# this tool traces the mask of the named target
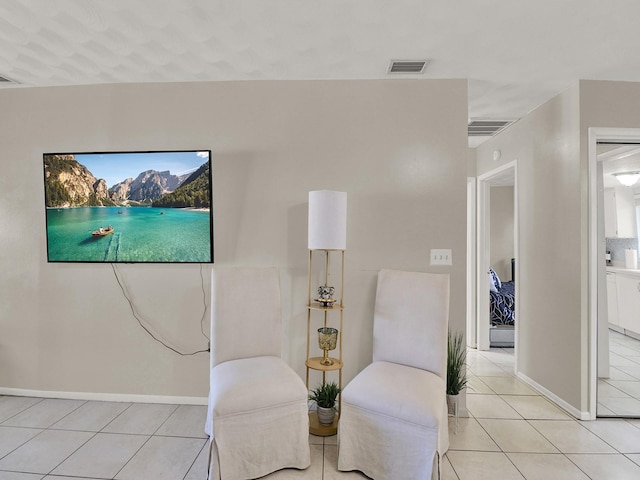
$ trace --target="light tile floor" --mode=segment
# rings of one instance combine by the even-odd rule
[[[78,480],[95,479],[145,480],[206,480],[207,439],[203,431],[207,408],[202,406],[142,404],[31,398],[6,396],[0,398],[0,480],[72,479]]]
[[[469,350],[468,357],[469,384],[467,394],[467,406],[471,416],[459,419],[458,431],[454,434],[452,418],[450,421],[450,449],[445,459],[444,480],[516,479],[521,480],[615,480],[640,479],[640,420],[602,419],[592,422],[578,421],[513,375],[513,349],[492,349],[488,351]]]
[[[0,396],[0,480],[82,480],[105,479],[130,480],[206,480],[207,440],[203,432],[206,410],[204,406],[141,404],[45,399]],[[469,350],[468,361],[470,378],[467,400],[470,417],[459,419],[458,430],[454,432],[454,420],[450,419],[450,449],[444,460],[443,480],[523,479],[530,480],[609,480],[640,479],[640,420],[600,419],[594,422],[577,421],[513,375],[513,349],[493,349],[486,352]],[[366,479],[361,473],[337,471],[337,441],[335,437],[309,437],[313,463],[306,471],[284,470],[268,476],[262,480],[305,479],[309,480]]]
[[[609,329],[610,361],[610,378],[598,380],[598,399],[597,412],[599,416],[614,416],[619,415],[640,417],[640,341]]]

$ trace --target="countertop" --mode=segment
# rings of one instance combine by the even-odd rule
[[[606,269],[607,272],[626,274],[636,276],[640,276],[640,269],[630,269],[612,266],[607,266]]]

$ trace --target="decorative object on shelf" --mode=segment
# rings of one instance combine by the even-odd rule
[[[334,364],[333,360],[328,357],[328,352],[335,349],[337,341],[338,331],[337,329],[329,327],[322,327],[318,329],[318,340],[319,348],[323,350],[324,352],[323,358],[320,364],[326,366],[330,366]]]
[[[336,302],[336,300],[334,299],[324,299],[318,298],[314,300],[319,303],[321,307],[329,308],[333,306]]]
[[[453,334],[449,330],[447,345],[447,380],[446,387],[448,411],[450,415],[457,415],[459,398],[460,392],[467,386],[467,380],[465,367],[466,365],[466,347],[463,342],[463,337],[461,332]]]
[[[318,288],[318,292],[319,298],[315,300],[317,301],[324,307],[330,307],[336,300],[332,298],[335,290],[332,286],[323,285]]]
[[[335,382],[324,383],[312,390],[308,398],[317,404],[317,412],[318,420],[321,425],[329,425],[333,423],[336,411],[335,408],[336,399],[341,390],[341,389]]]

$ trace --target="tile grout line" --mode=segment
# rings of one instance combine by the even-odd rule
[[[544,420],[556,422],[565,422],[572,421],[579,424],[583,428],[593,435],[614,451],[611,453],[602,455],[613,455],[625,457],[635,465],[638,465],[626,454],[621,452],[595,432],[592,431],[583,425],[576,419],[570,416],[566,419],[533,419],[525,418],[521,413],[516,410],[517,414],[523,417],[522,419],[526,422],[543,438],[559,452],[557,453],[544,453],[540,452],[541,455],[561,455],[564,457],[581,472],[585,475],[586,478],[592,478],[587,473],[568,457],[568,454],[563,452],[530,422],[534,420]],[[517,452],[506,452],[497,444],[495,440],[484,427],[477,417],[473,416],[470,410],[470,417],[474,419],[477,422],[488,437],[496,446],[502,454],[507,456],[509,460],[520,474],[524,477],[524,474],[517,467],[508,454]],[[513,394],[495,394],[501,397],[514,395],[525,396],[527,395]],[[625,422],[630,424],[635,427],[640,428],[635,424],[630,422],[626,419],[624,419]],[[455,474],[458,475],[453,464],[454,463],[449,460]],[[474,376],[481,382],[482,382],[478,375]],[[544,398],[548,401],[544,396],[537,394],[537,396]],[[500,398],[504,401],[511,406],[504,398]],[[487,384],[486,384],[489,389],[495,391]],[[500,420],[496,418],[487,420]],[[556,405],[549,401],[551,405],[556,406]],[[482,451],[480,450],[468,450],[471,451]],[[560,409],[565,414],[564,410]]]
[[[640,355],[636,356],[628,355],[617,353],[614,349],[624,348],[628,350],[640,352],[640,340],[633,337],[629,337],[621,333],[614,330],[609,330],[609,337],[610,355],[615,355],[615,357],[628,361],[634,364],[626,366],[620,365],[610,365],[610,368],[614,368],[628,376],[636,379],[638,375],[633,375],[626,372],[621,368],[631,367],[636,368],[640,367]],[[640,414],[636,414],[635,416],[616,412],[613,408],[605,407],[600,401],[600,397],[598,394],[598,403],[608,410],[611,411],[612,415],[601,415],[600,418],[640,418]],[[612,387],[630,396],[625,398],[633,399],[637,403],[639,399],[637,395],[630,394],[608,382],[609,379],[602,379]],[[610,399],[615,397],[604,397]]]
[[[620,451],[602,437],[602,436],[588,428],[581,422],[574,418],[569,418],[569,420],[573,421],[611,448],[616,453],[602,453],[602,455],[620,455],[626,458],[633,463],[639,465],[627,456],[628,455]],[[578,465],[568,456],[570,454],[560,451],[561,454],[588,478],[592,478]],[[531,419],[525,419],[540,435],[552,445],[559,450],[557,446],[541,432],[529,421]],[[619,389],[614,385],[610,385],[623,393],[628,393]],[[561,421],[563,420],[548,419],[548,421]],[[633,425],[625,419],[621,419],[626,423]],[[586,455],[588,454],[575,453],[573,455]],[[627,373],[621,370],[619,370],[623,373]],[[633,375],[627,374],[628,375],[633,377]]]
[[[67,460],[97,435],[98,432],[88,432],[83,430],[79,432],[88,433],[94,433],[89,438],[80,445],[72,452],[65,458],[50,470],[43,478],[50,474],[63,463]],[[89,402],[86,400],[79,405],[74,409],[66,414],[62,417],[47,427],[42,431],[62,431],[57,429],[51,428],[58,423],[71,414],[76,411],[83,406]]]
[[[609,446],[618,454],[627,456],[626,455],[625,453],[619,450],[598,434],[598,433],[591,430],[585,426],[580,421],[576,421],[579,425],[594,435],[603,442],[607,444]],[[639,451],[636,453],[640,453],[640,449]],[[622,419],[620,420],[624,420],[626,419]],[[625,423],[629,423],[627,422],[625,421]],[[614,420],[617,421],[619,420]]]
[[[448,457],[446,453],[445,456],[445,458],[454,474],[455,475],[457,480],[460,480],[460,477],[454,467],[453,464]]]
[[[112,478],[115,479],[138,454],[144,447],[153,437],[153,435],[149,435],[147,439],[142,444],[124,464],[116,473]]]
[[[595,480],[585,471],[568,456],[570,455],[598,455],[593,453],[581,453],[577,452],[571,453],[566,453],[562,451],[549,439],[533,425],[527,420],[531,427],[535,430],[552,445],[570,462],[588,478],[592,480]],[[576,419],[569,419],[595,436],[604,443],[613,449],[615,453],[601,453],[601,455],[624,455],[598,435],[582,425],[581,422]],[[564,421],[562,420],[546,420],[549,421]]]
[[[25,408],[3,420],[0,426],[11,426],[9,425],[4,425],[5,423],[18,415],[43,402],[45,398],[33,397],[27,397],[30,398],[39,398],[39,401]],[[13,397],[16,398],[28,398],[26,397]],[[5,396],[1,398],[7,398],[7,396]]]
[[[132,402],[125,402],[130,404],[129,405],[103,426],[99,431],[99,433],[107,433],[109,432],[104,432],[104,428],[105,429],[132,407],[135,404]]]
[[[174,408],[168,414],[165,420],[150,434],[121,433],[115,432],[105,432],[104,429],[132,407],[133,403],[128,405],[124,410],[116,415],[97,431],[82,429],[65,429],[55,428],[55,425],[82,406],[90,402],[85,401],[75,409],[62,417],[46,428],[18,427],[2,426],[5,428],[18,428],[26,430],[36,430],[37,434],[26,440],[6,454],[5,457],[11,454],[46,431],[59,432],[73,432],[91,434],[88,438],[47,472],[40,472],[36,474],[45,476],[50,475],[65,462],[99,434],[112,435],[123,435],[130,436],[147,437],[141,446],[131,456],[126,462],[124,466],[116,473],[116,477],[122,470],[140,451],[153,438],[176,438],[201,441],[203,444],[196,453],[184,476],[186,476],[193,467],[207,442],[207,438],[181,435],[158,435],[157,433],[175,413],[179,409],[180,405],[173,405]],[[15,414],[14,416],[27,411],[29,407]],[[34,406],[42,402],[37,402]]]
[[[175,412],[180,405],[175,405],[175,407],[172,411],[167,417],[161,424],[161,425],[157,427],[151,435],[148,435],[147,439],[124,464],[113,477],[113,479],[117,478],[117,477],[131,462],[149,442],[154,436],[155,432],[157,432],[161,427]],[[188,469],[185,475],[188,474]],[[126,412],[129,408],[125,409]],[[132,403],[130,406],[134,405]],[[196,457],[197,460],[197,454]]]
[[[187,479],[186,478],[189,474],[196,463],[198,459],[207,445],[209,441],[205,441],[204,445],[202,447],[198,452],[195,457],[193,461],[187,470],[185,474],[182,479],[183,480]]]
[[[51,475],[53,471],[59,467],[85,445],[99,433],[97,432],[84,432],[83,430],[83,433],[94,433],[89,438],[80,445],[72,452],[54,467],[47,473],[46,472],[45,477],[48,475]],[[55,430],[58,431],[60,430]]]
[[[151,435],[154,436],[162,427],[176,412],[179,409],[180,405],[175,403],[174,408],[164,421],[157,427]]]
[[[56,421],[54,422],[50,425],[44,428],[49,429],[53,427],[53,426],[61,421],[79,409],[83,406],[88,403],[88,400],[83,400],[82,403],[75,408],[64,415]]]
[[[41,435],[45,432],[51,430],[51,426],[57,423],[67,416],[69,415],[86,403],[88,402],[86,400],[73,410],[65,415],[64,416],[47,427],[42,428],[40,432],[15,448],[1,458],[3,459],[10,455],[26,444],[35,439]],[[92,438],[96,435],[95,434],[88,439],[79,446],[68,456],[47,473],[44,474],[43,478],[45,477],[58,467],[59,465],[65,461],[85,444]],[[40,400],[31,406],[25,409],[13,416],[8,419],[15,417],[15,416],[27,411],[31,408],[44,402],[44,399],[40,399]],[[4,427],[17,428],[32,428],[30,427],[16,427],[6,426]]]
[[[513,466],[523,479],[527,480],[524,474],[517,466],[509,455],[496,441],[477,418],[475,416],[474,418],[478,424],[487,435],[488,437],[506,458]],[[519,415],[522,419],[502,419],[507,420],[524,421],[532,427],[526,418],[511,405],[503,399],[501,398],[501,394],[494,393]],[[560,450],[551,442],[543,436],[550,444],[560,452]],[[518,395],[521,396],[540,396],[538,395]],[[491,390],[495,392],[495,390],[489,386],[488,386]],[[514,378],[518,378],[516,376],[512,374]]]
[[[15,448],[3,456],[0,457],[0,461],[1,460],[5,458],[13,453],[21,447],[32,440],[36,438],[43,433],[46,429],[37,429],[29,427],[18,427],[0,426],[2,428],[20,428],[36,430],[40,430],[37,434],[30,438],[26,440]]]
[[[640,463],[630,458],[629,459],[629,455],[636,455],[634,454],[630,454],[626,453],[628,454],[621,454],[624,456],[633,463],[639,466],[640,466]]]

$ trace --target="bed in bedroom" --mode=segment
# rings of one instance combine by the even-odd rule
[[[490,294],[490,347],[514,347],[515,306],[515,285],[513,280],[502,282],[492,267],[489,272]],[[513,278],[514,262],[512,259],[512,280]]]

